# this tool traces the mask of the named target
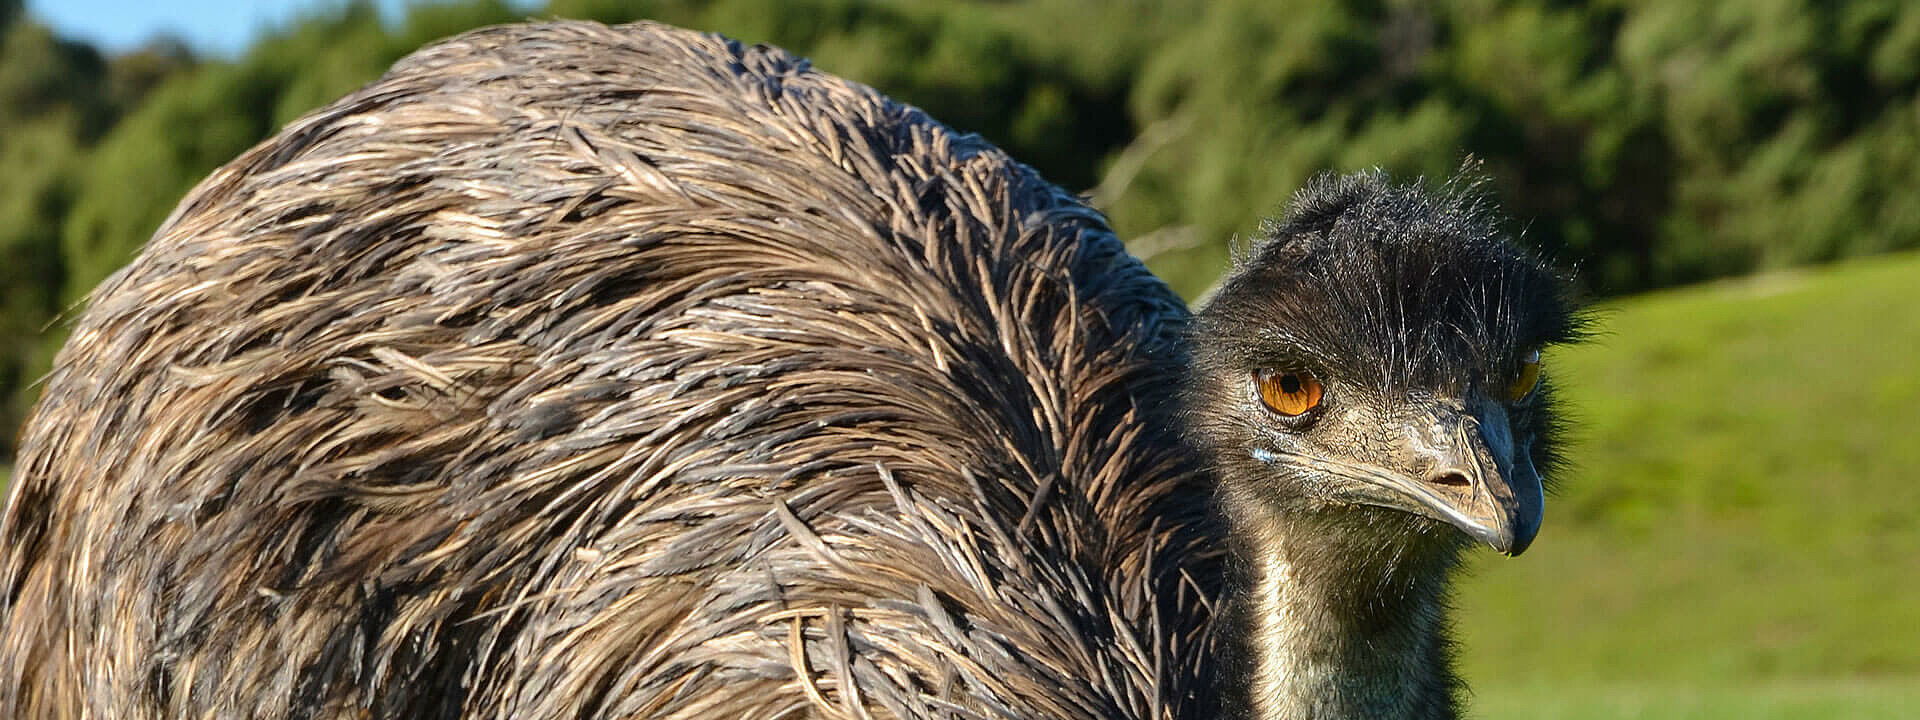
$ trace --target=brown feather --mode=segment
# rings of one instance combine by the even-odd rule
[[[1221,546],[1206,519],[1209,488],[1179,439],[1172,406],[1187,310],[1125,250],[1096,213],[987,144],[780,51],[645,23],[615,28],[565,22],[480,30],[419,50],[375,83],[298,121],[209,177],[184,200],[135,261],[95,291],[28,427],[0,534],[0,716],[47,718],[1174,718],[1198,702],[1208,597],[1218,589]]]

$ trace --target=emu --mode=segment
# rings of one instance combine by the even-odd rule
[[[1197,317],[1123,249],[1099,215],[987,144],[780,51],[651,24],[554,23],[477,30],[418,51],[367,87],[294,123],[203,181],[132,262],[93,293],[27,427],[0,534],[0,716],[47,718],[942,718],[1449,717],[1456,709],[1441,602],[1448,571],[1472,538],[1517,555],[1537,530],[1556,424],[1537,349],[1579,335],[1561,279],[1499,238],[1496,218],[1469,186],[1396,186],[1377,174],[1322,179],[1307,188]]]

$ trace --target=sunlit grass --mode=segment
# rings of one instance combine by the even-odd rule
[[[1585,441],[1573,452],[1578,465],[1548,505],[1548,523],[1531,551],[1514,561],[1478,556],[1474,575],[1459,588],[1462,665],[1486,717],[1894,717],[1892,707],[1920,708],[1920,443],[1915,433],[1920,411],[1920,255],[1903,255],[1796,274],[1784,274],[1630,299],[1609,310],[1598,342],[1548,357],[1581,421]]]
[[[1836,681],[1825,683],[1798,683],[1745,687],[1693,687],[1673,685],[1645,685],[1608,687],[1512,688],[1475,692],[1468,715],[1483,720],[1624,720],[1629,719],[1726,720],[1904,720],[1914,717],[1915,708],[1920,708],[1920,687],[1912,683]]]

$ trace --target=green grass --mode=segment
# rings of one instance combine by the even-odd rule
[[[1480,554],[1458,595],[1462,669],[1475,692],[1475,717],[1768,717],[1905,717],[1920,712],[1920,431],[1920,256],[1911,254],[1633,298],[1608,309],[1596,343],[1550,354],[1548,364],[1582,422],[1574,469],[1548,504],[1548,522],[1532,549],[1516,561]]]
[[[1747,687],[1696,687],[1665,685],[1647,685],[1604,687],[1580,686],[1569,688],[1506,688],[1496,692],[1477,692],[1470,704],[1470,717],[1551,720],[1627,719],[1740,720],[1910,720],[1920,706],[1920,687],[1912,683],[1835,681],[1816,684],[1782,684]]]

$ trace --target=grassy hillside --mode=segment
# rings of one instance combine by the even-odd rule
[[[1774,717],[1891,717],[1920,708],[1920,441],[1913,427],[1920,418],[1920,255],[1904,255],[1795,274],[1780,274],[1629,299],[1608,310],[1602,339],[1548,359],[1584,420],[1578,466],[1548,505],[1548,522],[1532,550],[1518,560],[1477,557],[1476,575],[1459,591],[1464,668],[1476,693],[1476,717]]]

